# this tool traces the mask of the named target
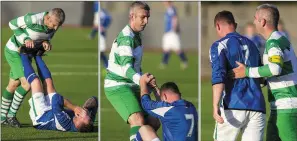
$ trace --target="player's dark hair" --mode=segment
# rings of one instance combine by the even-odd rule
[[[130,9],[132,9],[136,7],[138,7],[145,10],[150,11],[150,8],[148,4],[142,1],[136,1],[132,3],[130,7]]]
[[[223,21],[230,25],[234,25],[236,28],[236,23],[233,15],[232,12],[224,10],[220,12],[216,14],[216,15],[214,19],[214,24],[215,26],[218,21]]]
[[[161,86],[160,91],[162,94],[162,91],[169,90],[179,95],[180,97],[181,95],[181,94],[177,85],[173,82],[167,82],[165,83]]]
[[[89,124],[83,124],[79,127],[76,129],[80,132],[92,132],[94,127],[91,121]]]

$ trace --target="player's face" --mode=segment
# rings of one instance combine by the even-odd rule
[[[59,23],[56,17],[54,16],[49,16],[47,24],[47,26],[50,30],[51,29],[57,30],[59,26]]]
[[[134,24],[136,32],[138,32],[143,31],[147,24],[148,24],[148,20],[150,16],[150,11],[149,11],[142,9],[138,8],[140,9],[136,9],[136,13],[135,11],[133,18],[132,17],[132,21]]]
[[[259,14],[260,13],[256,12],[254,18],[254,24],[258,32],[261,33],[262,29],[262,26],[261,19],[259,19]]]
[[[254,27],[252,25],[248,25],[245,30],[246,34],[251,35],[253,35],[255,31],[254,32]]]

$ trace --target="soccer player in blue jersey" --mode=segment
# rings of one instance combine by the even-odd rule
[[[93,127],[93,122],[95,118],[97,111],[98,104],[96,104],[92,107],[88,107],[86,102],[83,108],[72,104],[69,100],[64,98],[59,94],[55,90],[51,76],[51,74],[46,65],[40,56],[36,56],[34,57],[39,72],[40,78],[36,75],[32,66],[31,63],[32,56],[29,54],[25,54],[21,53],[21,57],[24,68],[25,77],[31,85],[32,94],[32,98],[29,99],[30,109],[29,113],[33,124],[34,128],[42,130],[56,130],[60,131],[83,132],[88,132],[92,131]],[[46,87],[45,86],[47,95],[43,92],[41,84],[40,79],[45,83]],[[89,110],[93,112],[91,114]],[[65,107],[69,110],[63,108]]]
[[[100,9],[99,3],[98,1],[94,1],[93,9],[94,11],[93,23],[93,27],[91,32],[89,36],[90,39],[94,39],[98,31],[99,16],[99,7]]]
[[[162,42],[163,54],[162,62],[160,65],[161,70],[167,66],[170,55],[171,50],[172,51],[176,52],[176,54],[178,54],[182,62],[181,64],[181,68],[183,69],[187,68],[187,60],[186,56],[184,52],[181,48],[180,37],[180,30],[178,18],[176,9],[172,2],[168,1],[169,2],[164,2],[165,8],[166,6],[165,21],[165,33],[164,33]]]
[[[277,27],[279,32],[282,34],[290,41],[290,37],[289,34],[285,28],[285,26],[283,20],[280,19],[278,23],[278,27]]]
[[[162,124],[163,136],[164,141],[198,141],[198,117],[196,109],[192,103],[185,100],[181,98],[181,93],[179,90],[177,85],[173,82],[168,82],[163,84],[159,90],[155,82],[155,79],[146,79],[146,80],[142,79],[140,80],[141,96],[141,103],[144,110],[149,114],[155,117],[159,118]],[[156,91],[159,91],[161,101],[152,101],[149,94],[148,85],[152,85]]]
[[[218,36],[221,38],[213,43],[210,49],[210,58],[212,69],[212,79],[213,101],[213,116],[216,122],[213,138],[218,141],[235,141],[240,131],[242,131],[242,141],[262,141],[265,127],[265,101],[261,89],[259,79],[251,78],[233,79],[228,77],[228,72],[237,67],[236,61],[241,62],[248,66],[254,67],[261,65],[260,60],[260,55],[258,49],[252,41],[236,32],[237,23],[235,21],[232,13],[228,11],[221,11],[214,17],[214,23]]]
[[[245,36],[251,40],[256,46],[259,50],[261,56],[264,52],[265,46],[265,39],[260,35],[256,33],[256,30],[254,24],[252,22],[248,22],[245,27]]]
[[[99,47],[101,60],[103,61],[105,69],[106,67],[107,69],[108,64],[108,60],[105,54],[104,53],[106,50],[106,33],[107,29],[110,25],[111,24],[111,20],[112,20],[110,15],[109,14],[105,9],[101,8],[100,11],[100,27],[99,31],[100,29],[99,40]]]

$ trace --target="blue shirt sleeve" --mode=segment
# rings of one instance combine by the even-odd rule
[[[212,85],[218,84],[220,83],[224,83],[224,82],[226,78],[227,69],[226,66],[226,57],[225,52],[223,47],[220,47],[219,49],[219,44],[220,43],[216,42],[211,46],[210,53],[210,58],[212,70]]]
[[[151,100],[150,96],[147,94],[145,95],[143,95],[141,99],[142,108],[151,115],[158,118],[164,117],[165,113],[169,110],[168,107],[169,109],[172,105],[168,103],[161,101],[155,101]]]
[[[71,118],[64,109],[64,100],[63,96],[59,95],[60,94],[55,94],[52,99],[52,109],[55,119],[55,125],[57,130],[64,131],[69,131],[76,132],[77,130],[72,120],[72,116]]]

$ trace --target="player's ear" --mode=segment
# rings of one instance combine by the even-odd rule
[[[259,22],[261,22],[262,27],[265,27],[267,21],[265,20],[267,19],[263,19]]]
[[[220,26],[217,22],[216,24],[216,29],[219,30],[220,30]]]

